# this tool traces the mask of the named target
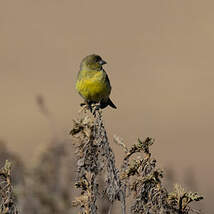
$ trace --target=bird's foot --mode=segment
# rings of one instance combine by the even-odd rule
[[[80,104],[81,108],[79,111],[79,113],[84,112],[86,112],[88,110],[92,111],[90,105],[87,103],[82,103]]]
[[[84,111],[86,113],[89,109],[91,113],[95,116],[96,112],[101,108],[100,103],[92,103],[84,102],[86,103],[81,103],[80,106],[83,107],[79,110],[79,114],[80,113]]]
[[[100,107],[100,103],[95,103],[91,105],[92,109],[92,111],[91,111],[94,116],[95,116],[97,111],[99,111]]]

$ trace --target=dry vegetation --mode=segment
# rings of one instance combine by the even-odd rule
[[[78,157],[78,180],[75,186],[81,190],[80,196],[75,198],[74,205],[80,207],[80,214],[96,213],[98,212],[96,202],[98,197],[103,197],[107,198],[111,204],[109,207],[108,213],[110,213],[114,202],[118,200],[121,204],[121,209],[120,213],[135,213],[133,214],[146,213],[174,213],[185,214],[191,212],[199,212],[190,207],[190,202],[202,200],[200,199],[204,198],[197,193],[187,192],[179,185],[175,185],[175,188],[173,192],[168,192],[162,183],[163,175],[163,171],[157,167],[157,162],[152,156],[150,152],[150,147],[155,141],[151,138],[147,138],[143,141],[139,140],[130,148],[127,147],[120,138],[115,137],[115,142],[121,146],[124,152],[124,157],[122,166],[118,169],[115,165],[115,158],[109,143],[103,123],[101,110],[94,109],[94,117],[88,115],[87,113],[78,120],[74,120],[74,127],[71,131],[71,134],[76,137],[75,146],[76,144],[76,153]],[[97,176],[104,176],[105,178],[104,191],[100,191]],[[126,203],[127,200],[131,201],[131,206],[127,208]]]
[[[118,167],[115,162],[115,155],[110,146],[106,131],[103,122],[102,112],[95,106],[93,109],[93,114],[87,110],[79,114],[79,118],[74,120],[72,129],[70,133],[73,137],[72,140],[65,140],[53,139],[47,146],[41,150],[35,162],[30,168],[26,168],[19,158],[7,150],[3,143],[0,144],[0,159],[2,168],[0,172],[0,214],[13,214],[17,213],[34,214],[56,214],[60,213],[65,214],[71,213],[90,214],[103,213],[101,214],[120,213],[124,214],[129,213],[137,214],[170,213],[176,214],[198,213],[199,211],[194,209],[190,206],[192,201],[198,201],[203,198],[197,193],[185,191],[180,185],[175,185],[174,192],[169,192],[163,184],[164,172],[158,168],[156,159],[152,156],[150,148],[155,141],[151,138],[147,138],[143,140],[138,139],[136,143],[129,148],[124,144],[123,140],[118,137],[114,137],[114,142],[118,144],[121,148],[120,155],[124,156],[122,165]],[[40,96],[38,103],[45,116],[50,116],[43,101]],[[114,204],[118,205],[119,202],[121,208],[116,208]],[[76,159],[74,159],[74,149],[75,147]],[[11,176],[11,164],[13,171]]]

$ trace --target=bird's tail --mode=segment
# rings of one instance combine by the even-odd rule
[[[102,109],[108,106],[108,105],[111,106],[111,107],[116,109],[117,108],[111,100],[112,99],[108,98],[107,102],[102,101],[100,102],[100,106]]]

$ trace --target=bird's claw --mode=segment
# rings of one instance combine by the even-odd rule
[[[91,110],[90,111],[94,116],[96,114],[96,110],[97,112],[100,108],[100,103],[81,103],[80,106],[82,107],[79,111],[79,113],[84,112],[82,111],[86,112],[87,110]]]

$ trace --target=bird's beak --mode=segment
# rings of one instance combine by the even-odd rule
[[[100,60],[99,63],[101,65],[107,64],[108,63],[103,60]]]

